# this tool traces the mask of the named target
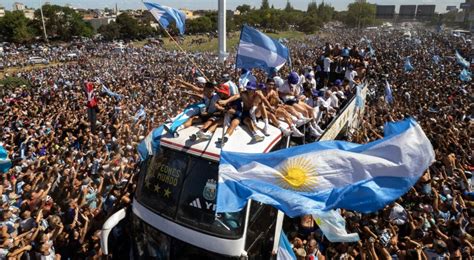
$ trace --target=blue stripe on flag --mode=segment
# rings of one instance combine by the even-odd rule
[[[281,231],[280,235],[279,246],[277,254],[277,260],[295,260],[297,259],[295,254],[287,237],[283,231]]]
[[[167,29],[170,23],[174,22],[180,33],[180,34],[184,34],[185,28],[185,21],[186,17],[184,13],[176,9],[158,4],[157,3],[143,2],[146,7],[152,14],[155,18],[161,25],[163,28]]]

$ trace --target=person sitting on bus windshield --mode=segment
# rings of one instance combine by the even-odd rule
[[[202,103],[206,106],[200,110],[200,114],[196,116],[190,118],[183,124],[182,128],[190,127],[194,123],[204,123],[213,120],[212,116],[217,110],[215,105],[219,99],[219,95],[215,91],[216,82],[207,82],[204,84],[204,88],[200,88],[193,85],[184,81],[178,79],[176,83],[180,83],[179,87],[180,86],[193,90],[194,92],[188,94],[191,94],[202,99]]]
[[[229,74],[224,74],[222,77],[222,82],[221,84],[227,85],[229,89],[230,93],[229,97],[225,99],[222,99],[218,101],[219,105],[224,106],[228,105],[227,104],[239,99],[240,99],[240,95],[239,90],[236,84],[230,80],[230,78]]]
[[[302,114],[304,118],[310,123],[309,126],[311,136],[319,137],[321,134],[316,128],[314,120],[313,108],[305,103],[304,100],[303,90],[301,84],[301,79],[296,72],[291,72],[287,79],[284,83],[279,89],[280,96],[284,103],[295,108],[298,112]]]
[[[273,124],[280,129],[284,136],[288,136],[292,134],[296,137],[300,137],[305,136],[297,128],[295,124],[296,118],[293,120],[290,113],[285,109],[285,106],[280,99],[277,91],[275,87],[276,85],[274,79],[268,79],[267,83],[265,88],[261,90],[265,98],[269,102],[266,105],[268,110],[270,111],[269,116],[270,119]],[[287,123],[291,131],[285,126],[280,121],[280,120]]]
[[[265,126],[261,133],[268,136],[268,117],[266,109],[264,104],[264,100],[268,103],[260,91],[257,94],[257,87],[255,82],[248,82],[246,87],[246,91],[242,92],[241,97],[243,104],[243,114],[242,119],[244,123],[249,129],[253,136],[254,141],[258,142],[263,141],[264,137],[259,136],[256,132],[257,128],[257,117],[263,117],[265,122]]]
[[[227,102],[225,106],[221,106],[218,102],[215,107],[224,114],[222,119],[218,121],[218,125],[223,125],[226,127],[225,131],[224,138],[218,138],[218,143],[225,144],[233,133],[236,128],[242,120],[243,109],[242,104],[242,100],[238,94],[239,98],[231,102]],[[222,84],[217,88],[217,92],[221,100],[229,100],[232,94],[230,88],[228,84]]]

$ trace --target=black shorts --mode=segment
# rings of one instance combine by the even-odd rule
[[[299,102],[295,99],[288,99],[290,100],[286,100],[285,103],[286,105],[290,105],[290,106],[295,104]]]

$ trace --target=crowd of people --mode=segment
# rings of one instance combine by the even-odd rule
[[[289,237],[298,259],[399,259],[470,259],[474,253],[474,203],[470,149],[471,119],[474,107],[469,100],[472,86],[458,79],[460,68],[452,57],[455,49],[466,54],[470,47],[457,38],[420,30],[414,39],[405,39],[400,32],[368,32],[362,42],[361,35],[347,30],[341,30],[320,36],[309,36],[302,40],[290,40],[288,46],[292,51],[293,68],[286,66],[277,72],[235,70],[233,53],[223,66],[212,53],[191,53],[192,63],[184,54],[150,46],[139,48],[129,46],[119,50],[114,44],[88,42],[71,46],[78,55],[76,62],[17,72],[13,75],[31,81],[31,86],[5,90],[0,103],[0,141],[12,160],[14,167],[2,175],[0,223],[0,259],[28,257],[42,259],[99,259],[103,256],[99,241],[100,229],[107,217],[132,201],[140,162],[136,147],[152,129],[162,124],[188,105],[203,100],[205,105],[199,116],[190,119],[183,128],[200,121],[205,125],[192,138],[206,139],[221,124],[228,124],[226,135],[221,141],[225,143],[237,125],[247,125],[256,143],[266,137],[266,130],[256,128],[257,121],[280,128],[283,133],[298,138],[307,135],[316,141],[344,105],[356,92],[356,86],[364,79],[370,89],[364,117],[360,128],[346,137],[350,141],[364,143],[383,137],[383,123],[412,116],[419,122],[434,146],[437,159],[412,190],[396,202],[375,214],[342,211],[349,231],[360,233],[361,241],[357,243],[330,243],[322,234],[310,216],[303,216],[291,222]],[[402,66],[407,55],[411,57],[414,71],[407,73]],[[384,95],[386,81],[392,86],[393,100],[389,103]],[[433,54],[442,58],[438,63],[432,60]],[[3,59],[16,60],[12,55],[7,55]],[[308,133],[303,132],[302,124],[307,125]]]

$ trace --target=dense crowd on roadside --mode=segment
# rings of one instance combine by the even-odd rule
[[[29,256],[43,259],[98,259],[103,257],[99,243],[100,228],[109,215],[131,202],[135,186],[139,160],[136,147],[152,129],[160,125],[197,99],[178,86],[182,81],[195,87],[206,82],[216,82],[215,90],[231,79],[244,92],[257,87],[252,84],[239,85],[240,72],[234,68],[232,55],[224,65],[218,63],[216,55],[208,53],[196,53],[191,55],[198,68],[183,54],[151,46],[136,48],[127,46],[118,50],[115,44],[89,42],[72,46],[57,54],[43,54],[51,61],[73,49],[78,55],[78,62],[25,71],[18,70],[15,74],[30,81],[33,86],[8,90],[0,102],[0,140],[13,162],[13,167],[3,175],[0,189],[2,194],[0,258],[17,258]],[[330,243],[322,235],[312,219],[302,216],[293,227],[298,231],[288,234],[298,258],[362,259],[425,259],[449,254],[469,260],[473,252],[474,218],[472,188],[468,182],[471,177],[470,122],[474,108],[468,99],[473,87],[458,80],[460,68],[451,57],[455,48],[464,54],[470,49],[461,40],[422,31],[416,36],[421,42],[403,38],[401,33],[368,32],[365,37],[373,41],[374,55],[365,41],[360,41],[361,35],[350,31],[335,31],[324,36],[312,36],[287,43],[292,52],[293,72],[286,66],[272,78],[260,71],[253,70],[256,85],[276,88],[280,97],[297,95],[296,103],[303,103],[323,112],[316,125],[321,132],[355,92],[355,86],[365,74],[370,88],[364,120],[360,129],[347,137],[352,141],[362,143],[383,137],[383,122],[413,116],[420,123],[435,148],[437,160],[409,193],[377,214],[365,215],[343,210],[349,231],[360,233],[360,243]],[[92,83],[98,101],[96,122],[92,126],[86,110],[88,99],[83,88],[87,82]],[[394,102],[388,105],[384,98],[385,79],[392,85]],[[409,74],[402,71],[405,56],[411,56],[415,70]],[[431,60],[434,54],[443,58],[437,65]],[[278,90],[289,84],[291,93]],[[299,113],[295,113],[290,120],[298,120]],[[28,58],[19,51],[16,57]],[[15,61],[15,57],[7,56],[8,62]]]
[[[474,255],[474,184],[472,158],[472,120],[474,109],[472,101],[472,82],[462,82],[459,76],[462,68],[456,61],[454,54],[456,49],[467,57],[471,47],[469,42],[449,35],[423,31],[419,31],[411,38],[404,38],[402,34],[382,33],[378,31],[367,35],[376,49],[377,62],[367,70],[369,89],[363,122],[357,130],[350,133],[347,139],[359,143],[366,143],[383,137],[383,126],[385,122],[400,120],[410,116],[418,121],[432,143],[436,154],[436,160],[407,194],[382,210],[373,214],[362,214],[355,212],[340,210],[346,220],[348,232],[358,232],[361,239],[358,243],[331,243],[321,233],[311,216],[301,217],[293,227],[296,231],[288,235],[298,259],[472,259]],[[404,61],[407,56],[411,57],[414,70],[410,72],[404,70]],[[393,101],[387,95],[385,88],[387,81],[391,85]],[[432,59],[436,54],[441,60]]]

